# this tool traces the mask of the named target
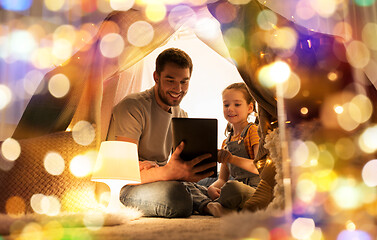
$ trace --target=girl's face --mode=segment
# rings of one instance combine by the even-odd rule
[[[243,93],[241,90],[233,89],[228,89],[223,92],[223,111],[225,119],[230,123],[234,125],[239,123],[243,123],[246,121],[247,123],[247,118],[249,114],[253,111],[253,103],[247,104]]]

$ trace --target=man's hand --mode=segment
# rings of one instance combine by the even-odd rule
[[[218,198],[219,196],[220,198],[221,189],[217,187],[213,186],[209,186],[208,189],[208,194],[212,200],[214,200]]]
[[[139,161],[139,165],[140,171],[145,170],[147,170],[151,168],[159,167],[159,166],[156,162],[152,161]]]
[[[227,150],[223,149],[219,149],[218,152],[218,162],[221,163],[230,163],[231,157],[232,159],[232,154]]]
[[[184,148],[184,144],[185,143],[181,142],[172,154],[170,159],[166,165],[168,177],[171,180],[181,180],[191,182],[196,182],[202,179],[210,176],[215,173],[213,171],[204,173],[199,173],[216,166],[216,163],[209,163],[198,166],[196,165],[206,159],[211,157],[211,154],[204,154],[193,159],[189,161],[185,161],[180,158],[180,155]]]

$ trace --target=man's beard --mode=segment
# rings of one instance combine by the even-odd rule
[[[159,97],[163,103],[167,105],[168,106],[178,106],[180,103],[184,95],[184,93],[179,100],[175,101],[170,101],[168,100],[168,96],[165,96],[169,93],[164,94],[164,93],[158,85],[158,93]]]

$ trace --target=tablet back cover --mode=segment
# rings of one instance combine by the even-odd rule
[[[194,158],[203,154],[208,153],[212,154],[212,157],[204,160],[198,165],[203,164],[210,162],[217,162],[217,139],[218,123],[217,119],[207,118],[172,118],[173,144],[173,152],[178,145],[179,145],[181,141],[184,141],[185,145],[184,149],[180,155],[182,159],[188,161]],[[206,171],[214,171],[215,174],[210,177],[217,177],[217,166]]]

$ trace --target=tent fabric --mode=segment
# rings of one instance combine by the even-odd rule
[[[141,11],[132,9],[125,12],[118,11],[110,13],[108,17],[103,22],[97,35],[90,43],[75,54],[62,66],[58,67],[46,74],[39,87],[40,94],[33,95],[12,137],[16,139],[21,139],[40,136],[54,132],[70,129],[81,120],[89,121],[96,130],[97,140],[104,140],[110,112],[106,111],[120,99],[127,94],[127,84],[133,84],[129,78],[119,84],[119,77],[133,73],[125,71],[133,66],[156,48],[164,44],[182,25],[187,24],[183,19],[191,17],[182,15],[183,20],[172,26],[167,19],[157,23],[147,22],[154,28],[154,36],[152,41],[145,46],[139,47],[128,44],[127,31],[132,23],[139,21],[148,21]],[[119,34],[125,43],[125,48],[118,58],[105,58],[100,51],[100,42],[103,36],[111,31]],[[63,74],[70,80],[70,92],[62,98],[55,98],[48,92],[48,80],[58,74]],[[199,37],[205,43],[225,58],[229,58],[229,54],[226,49],[220,33],[217,39],[211,40]],[[212,18],[206,7],[197,7],[195,12],[197,17]],[[142,38],[147,35],[147,32],[140,32],[138,37]],[[115,91],[117,100],[111,99]],[[116,23],[116,30],[110,28],[115,25],[110,23]],[[101,117],[101,105],[103,109]]]

